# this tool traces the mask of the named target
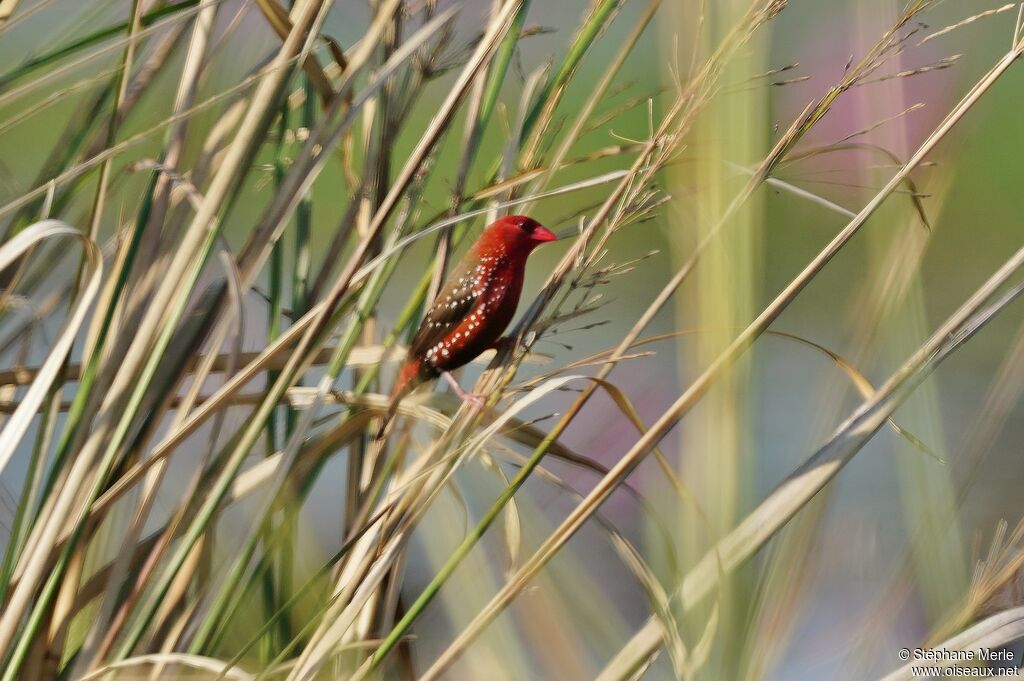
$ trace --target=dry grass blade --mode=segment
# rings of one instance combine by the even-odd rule
[[[678,630],[677,622],[672,613],[671,599],[655,576],[632,545],[616,532],[612,537],[612,542],[620,556],[642,583],[646,592],[656,620],[662,628],[662,634],[675,677],[684,680],[692,671],[686,647]]]
[[[283,40],[291,33],[292,27],[287,11],[275,0],[256,0],[256,3],[279,38]],[[334,92],[330,80],[315,55],[308,55],[302,66],[319,94],[324,105],[328,105],[334,96]]]
[[[830,200],[779,178],[770,177],[765,180],[765,184],[776,187],[811,202],[822,206],[831,211],[849,218],[855,217],[856,213]],[[730,167],[749,176],[754,176],[758,170],[730,163]]]
[[[916,46],[920,46],[934,39],[945,35],[959,28],[973,23],[979,19],[1009,11],[1016,7],[1017,3],[1009,3],[1001,7],[976,14],[942,29],[929,34],[920,40]]]
[[[904,165],[903,161],[894,153],[888,149],[878,145],[860,142],[844,142],[822,147],[814,147],[795,152],[787,157],[786,163],[794,163],[800,160],[824,155],[849,151],[865,151],[884,156],[892,166],[898,169]],[[922,224],[926,229],[931,230],[931,225],[916,183],[911,176],[907,175],[904,180],[907,191]],[[923,167],[930,164],[927,162],[921,162],[918,167]]]
[[[866,79],[858,82],[858,86],[862,86],[895,79],[906,78],[952,67],[963,55],[953,55],[944,58],[936,62],[922,66],[876,77],[871,79]]]
[[[852,139],[859,136],[865,135],[881,127],[910,113],[918,110],[924,108],[924,103],[917,103],[900,112],[891,116],[885,118],[865,128],[847,135],[837,141],[836,144],[839,145]]]
[[[17,9],[20,0],[0,0],[0,31],[7,27],[7,24],[11,16]]]
[[[470,458],[522,411],[571,382],[587,377],[570,375],[550,379],[535,388],[502,411],[500,415],[485,428],[473,436],[465,446],[458,451],[458,458],[455,464],[449,467],[439,484],[432,485],[435,490],[439,490],[461,462]],[[359,681],[374,671],[394,645],[403,637],[407,628],[452,572],[459,561],[455,560],[449,562],[411,606],[402,621],[397,624],[371,658],[365,662],[351,680]],[[470,550],[485,529],[501,510],[500,506],[492,509],[483,526],[475,528],[452,555],[461,558]],[[523,469],[515,479],[520,482],[524,476]],[[375,568],[381,564],[379,560],[374,562]],[[505,493],[509,499],[511,494]]]
[[[224,669],[225,663],[220,660],[194,655],[180,653],[141,655],[104,666],[79,678],[78,681],[90,681],[107,677],[115,679],[122,678],[121,674],[115,673],[119,670],[126,670],[141,667],[163,665],[182,666],[192,669],[218,674]],[[255,677],[236,668],[225,672],[225,678],[241,681],[252,681]],[[160,678],[166,678],[161,674]]]
[[[961,633],[935,646],[934,650],[949,651],[970,651],[976,653],[980,650],[994,650],[1020,639],[1024,634],[1024,607],[1017,607],[984,619]],[[901,681],[916,678],[912,668],[917,662],[912,662],[884,677],[880,681]],[[956,663],[948,660],[936,660],[928,664],[938,667],[947,667]]]
[[[43,401],[72,346],[100,287],[102,272],[102,261],[98,247],[78,230],[65,223],[54,220],[45,220],[28,227],[0,247],[0,272],[37,245],[50,239],[72,237],[82,242],[84,253],[84,274],[86,285],[76,297],[71,314],[46,360],[35,375],[27,392],[21,397],[17,408],[0,433],[0,472],[5,468]]]

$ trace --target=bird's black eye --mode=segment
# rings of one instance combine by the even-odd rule
[[[531,219],[527,218],[522,218],[517,221],[518,227],[527,233],[532,233],[535,229],[537,223]]]

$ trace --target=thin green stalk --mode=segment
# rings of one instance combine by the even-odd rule
[[[529,193],[538,193],[543,191],[562,165],[574,143],[579,139],[584,126],[603,97],[618,75],[627,58],[632,54],[638,41],[645,34],[650,23],[660,7],[662,0],[650,0],[630,34],[623,41],[616,54],[606,67],[605,72],[577,113],[573,122],[563,136],[552,158],[547,161],[548,171],[544,173],[534,182],[530,184]],[[532,204],[527,204],[522,210],[528,214],[532,209]]]
[[[395,257],[373,273],[364,287],[357,304],[357,308],[338,343],[325,371],[325,375],[335,380],[346,364],[349,354],[358,341],[363,325],[372,313],[387,281],[399,261]],[[208,611],[193,640],[190,651],[194,653],[202,652],[232,602],[233,594],[238,590],[251,558],[255,553],[260,537],[259,533],[253,533],[232,565],[216,599]],[[393,245],[404,233],[396,229],[387,245]],[[261,527],[269,522],[267,517],[258,521]]]
[[[385,352],[395,344],[404,329],[413,328],[413,324],[420,311],[431,280],[430,268],[427,268],[421,278],[415,290],[396,320],[392,330],[381,344]],[[361,394],[367,391],[379,372],[379,365],[367,368],[353,390],[357,394]]]
[[[585,55],[614,13],[620,7],[623,0],[601,0],[599,4],[589,16],[580,29],[555,75],[547,83],[538,95],[533,106],[524,119],[522,127],[520,153],[526,152],[527,158],[519,160],[533,163],[529,157],[533,155],[543,128],[536,131],[536,136],[532,137],[536,125],[543,118],[550,117],[561,98],[567,85]],[[485,115],[481,118],[486,124],[496,103],[504,75],[496,72],[495,77],[488,84],[488,89],[481,110]],[[494,184],[499,175],[500,159],[496,159],[488,173],[487,186]],[[509,45],[507,56],[511,58],[514,45]]]
[[[533,107],[524,120],[523,131],[523,139],[529,138],[542,114],[549,117],[560,100],[568,83],[584,56],[598,36],[606,27],[607,23],[622,4],[623,0],[602,0],[581,27],[554,77],[550,80],[539,94]]]
[[[353,547],[388,509],[383,509],[375,517],[362,526],[344,542],[340,549],[322,566],[295,592],[225,666],[220,675],[215,681],[220,679],[244,657],[245,653],[255,645],[275,623],[277,619],[284,617],[297,602],[310,593],[320,580],[328,576],[334,567]],[[315,626],[319,618],[334,602],[336,596],[324,603],[318,610],[318,614],[312,618],[279,653],[277,657],[266,666],[261,678],[281,662],[310,632],[311,628]]]
[[[109,298],[103,302],[103,316],[95,344],[95,350],[90,356],[82,373],[77,390],[70,406],[51,466],[49,475],[43,489],[43,498],[48,497],[57,481],[84,413],[87,404],[92,394],[92,387],[102,359],[100,351],[104,345],[116,310],[116,301],[120,300],[128,281],[131,270],[141,242],[144,224],[148,221],[158,174],[154,172],[143,198],[138,217],[131,234],[127,252],[121,268],[117,273],[117,280]]]
[[[58,560],[58,564],[62,569],[56,569],[50,572],[36,603],[24,625],[24,629],[8,659],[3,667],[3,673],[0,677],[0,681],[18,681],[20,669],[33,645],[35,634],[40,628],[49,612],[48,604],[60,587],[64,567],[71,558],[71,554],[84,527],[80,523],[74,530]]]
[[[514,16],[509,30],[499,46],[486,73],[486,79],[482,92],[473,94],[480,96],[474,119],[466,123],[469,127],[461,157],[459,170],[453,190],[448,215],[453,216],[464,202],[465,185],[479,149],[481,140],[495,108],[524,25],[530,2],[525,0]],[[451,248],[451,228],[442,231],[437,237],[435,249],[436,253],[433,278],[428,293],[428,299],[433,299],[443,284]],[[475,110],[471,106],[470,115]]]
[[[531,456],[478,522],[449,556],[440,570],[410,606],[399,622],[395,624],[382,643],[374,652],[366,672],[371,673],[377,668],[392,649],[403,639],[414,620],[419,617],[447,580],[486,532],[495,519],[503,512],[506,505],[530,476],[546,455],[548,447],[556,440],[558,432],[552,430],[537,446]]]
[[[59,375],[54,384],[59,387],[52,391],[48,406],[43,415],[39,430],[28,465],[28,473],[23,486],[8,542],[0,569],[0,603],[4,603],[14,569],[29,534],[30,522],[40,495],[40,484],[43,480],[46,460],[45,454],[56,425],[62,391],[63,377]]]
[[[126,94],[135,48],[135,35],[140,27],[140,7],[139,0],[132,0],[130,19],[129,40],[122,54],[117,75],[114,80],[117,84],[108,122],[104,144],[108,148],[114,146],[117,134],[119,109]],[[88,234],[92,240],[96,241],[105,205],[112,165],[112,161],[109,157],[101,164],[99,177],[90,216]]]
[[[27,61],[13,71],[4,76],[0,76],[0,90],[5,90],[13,82],[42,67],[58,61],[63,58],[104,41],[127,31],[131,28],[132,21],[130,20],[97,31],[75,41]],[[199,4],[199,0],[181,0],[180,2],[153,10],[140,16],[140,25],[142,29],[148,28],[163,18],[193,8]]]
[[[292,303],[293,318],[298,318],[309,310],[309,277],[311,269],[311,252],[312,216],[313,205],[312,198],[312,188],[301,198],[296,211],[296,227],[293,272]],[[307,77],[305,84],[306,96],[301,112],[301,125],[307,129],[312,129],[316,121],[316,104],[313,87]]]
[[[296,219],[292,274],[292,318],[299,318],[309,310],[308,288],[311,265],[311,242],[313,207],[311,187],[301,198],[296,210]],[[277,587],[280,598],[292,591],[295,572],[300,505],[286,504],[282,514],[279,532],[283,534],[282,544],[278,554],[278,574]],[[312,130],[316,122],[317,101],[314,95],[315,89],[311,80],[307,75],[304,79],[305,99],[301,112],[301,125],[308,130]],[[298,423],[298,412],[289,404],[285,409],[286,419],[286,437],[290,438]],[[279,627],[279,637],[281,641],[291,640],[292,636],[291,621],[285,617]],[[303,384],[300,376],[298,384]]]
[[[270,260],[270,304],[268,322],[268,342],[276,339],[280,335],[283,306],[284,255],[282,242],[279,238],[273,245]],[[289,131],[289,108],[286,102],[281,108],[278,129],[278,136],[274,167],[275,186],[280,189],[286,173],[287,160],[285,156],[286,144],[286,136]],[[262,585],[261,593],[264,606],[268,611],[272,611],[277,598],[278,589],[274,582],[274,575],[265,557],[261,562],[267,568],[259,572]],[[267,423],[267,445],[266,456],[271,456],[277,447],[279,427],[278,419],[281,409],[275,409],[269,415]],[[272,631],[260,645],[261,660],[266,663],[276,646],[275,635],[281,635],[285,633]],[[268,372],[267,382],[272,384],[277,380],[278,372]],[[272,531],[272,527],[267,523],[267,532]],[[286,425],[285,439],[289,436]],[[307,91],[307,102],[310,95]],[[281,640],[289,640],[285,637]]]
[[[372,132],[372,144],[368,150],[368,158],[364,165],[363,173],[369,178],[368,191],[362,196],[355,199],[360,206],[360,216],[372,216],[379,210],[387,195],[391,172],[392,111],[394,104],[394,79],[392,78],[381,88],[367,124]],[[359,482],[363,476],[362,472],[366,457],[365,442],[359,441],[351,447],[346,463],[344,502],[341,511],[343,533],[351,528],[358,503],[360,488]],[[389,18],[377,57],[378,64],[386,63],[398,38],[400,30],[400,21],[397,13]],[[361,333],[368,318],[361,314],[348,326],[350,331],[355,325]],[[381,239],[378,235],[373,237],[368,254],[377,255]],[[361,298],[359,306],[361,312],[364,307],[365,295],[368,287]],[[354,371],[354,377],[357,381],[359,372]]]
[[[85,350],[89,353],[89,359],[72,402],[44,489],[44,498],[50,494],[65,461],[74,435],[92,394],[92,386],[102,358],[102,350],[117,307],[116,303],[124,291],[141,242],[143,231],[150,215],[157,174],[153,173],[140,207],[137,221],[132,230],[127,250],[109,297],[101,302],[102,319],[93,348]],[[116,137],[119,110],[126,93],[133,43],[130,42],[123,55],[119,82],[111,83],[109,90],[115,96],[112,102],[106,140],[109,147]],[[110,170],[110,159],[101,164],[100,176],[90,218],[90,235],[95,241],[102,213]],[[138,29],[140,4],[133,0],[131,20],[129,26],[133,32]]]
[[[273,605],[276,601],[275,588],[272,568],[266,555],[259,558],[254,577],[258,577],[258,582],[261,587],[261,595],[263,606],[263,612],[273,613]],[[273,657],[273,652],[278,647],[276,639],[279,632],[272,629],[266,632],[259,642],[258,649],[258,657],[261,667],[267,666]],[[227,629],[227,622],[224,622],[219,633],[224,634]],[[278,620],[279,629],[281,624],[287,621],[287,617]],[[241,589],[240,598],[244,597],[246,589]]]
[[[270,305],[268,312],[268,342],[276,339],[281,331],[281,322],[283,307],[283,272],[284,262],[283,245],[279,239],[273,245],[271,252],[269,273],[270,285],[269,291]],[[289,109],[286,103],[281,109],[277,131],[278,136],[273,165],[273,171],[275,186],[280,187],[286,174],[285,139],[289,129]],[[276,449],[278,438],[277,410],[271,414],[267,424],[267,455],[272,454]],[[268,382],[272,383],[276,380],[277,372],[268,372]]]
[[[489,70],[487,82],[482,99],[477,124],[476,141],[488,124],[496,105],[517,45],[521,35],[530,4],[530,0],[526,0],[514,17],[510,29],[498,48]]]

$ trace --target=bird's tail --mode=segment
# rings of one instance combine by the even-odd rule
[[[387,436],[396,415],[398,407],[402,399],[418,386],[421,382],[419,361],[404,363],[396,379],[391,392],[389,405],[375,436],[375,439],[382,439]]]

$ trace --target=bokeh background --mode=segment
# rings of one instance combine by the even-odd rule
[[[872,678],[898,665],[897,648],[921,639],[965,595],[975,561],[984,555],[1000,522],[1019,523],[1024,482],[1023,307],[1018,301],[940,368],[897,413],[895,419],[929,451],[883,429],[808,510],[744,572],[723,609],[722,638],[705,677],[785,679]],[[899,191],[772,327],[818,344],[851,362],[873,384],[884,380],[926,336],[1020,245],[1024,236],[1024,68],[1014,68],[969,114],[913,176],[929,225],[922,224],[909,188]],[[671,198],[654,218],[616,234],[609,246],[612,262],[642,261],[601,288],[603,306],[587,317],[566,323],[536,348],[562,364],[611,347],[627,330],[797,114],[818,97],[889,27],[903,5],[893,0],[790,0],[786,9],[749,44],[723,77],[723,90],[660,181]],[[604,516],[632,539],[667,582],[673,561],[695,558],[814,450],[860,400],[849,376],[826,354],[792,339],[765,336],[662,444],[694,499],[682,504],[652,460],[629,478],[677,541],[670,552],[635,498],[620,491],[603,507]],[[649,424],[724,346],[846,222],[841,214],[780,186],[760,190],[645,335],[686,332],[650,346],[611,375]],[[588,525],[453,672],[451,678],[478,679],[496,657],[519,659],[518,670],[493,671],[494,678],[588,679],[648,617],[647,600],[598,527]],[[809,148],[853,137],[905,160],[972,83],[1010,46],[1015,7],[924,42],[912,38],[875,79],[848,92],[803,143]],[[617,92],[598,114],[614,113],[580,140],[579,154],[645,139],[691,53],[703,54],[744,4],[734,0],[709,0],[702,34],[695,32],[700,3],[669,0],[621,73]],[[29,190],[60,132],[89,100],[119,53],[113,51],[52,74],[39,88],[23,81],[0,89],[0,205]],[[0,36],[0,62],[5,72],[36,53],[127,16],[127,2],[22,2],[24,18]],[[781,168],[776,178],[856,212],[894,172],[894,159],[863,147],[814,157]],[[501,530],[493,530],[482,552],[465,563],[417,629],[417,656],[431,660],[505,573]],[[498,117],[485,134],[483,158],[501,153],[507,121],[525,77],[564,52],[586,2],[534,2],[526,26],[541,29],[519,47]],[[406,569],[410,595],[430,579],[472,515],[484,510],[500,489],[494,477],[472,469],[459,474],[462,501],[440,498],[418,537]],[[201,86],[201,98],[234,85],[280,43],[251,8],[221,47]],[[636,440],[636,431],[610,399],[598,394],[562,439],[565,445],[609,466]],[[331,461],[303,511],[299,552],[310,570],[332,552],[341,528],[337,494],[346,471],[343,462]],[[146,179],[128,165],[159,154],[159,131],[117,156],[103,234],[129,218]],[[567,117],[582,102],[646,3],[625,0],[619,16],[587,56],[560,110]],[[525,556],[576,503],[562,491],[536,480],[518,496]],[[376,333],[385,332],[423,271],[433,240],[409,248],[383,299]],[[328,241],[345,209],[339,169],[333,163],[314,184],[314,240]],[[572,229],[608,189],[599,187],[538,203],[534,216],[555,230]],[[151,128],[171,111],[177,69],[170,68],[118,133],[123,140]],[[262,211],[270,164],[262,178],[255,172],[225,230],[228,243],[237,248]],[[445,209],[459,147],[447,142],[419,211],[430,216]],[[361,35],[371,14],[362,2],[340,2],[323,29],[347,46]],[[1003,4],[942,2],[913,27],[920,39],[974,14]],[[20,452],[1,478],[0,544],[9,504],[24,480],[28,452]],[[557,244],[539,251],[530,263],[526,297],[534,293],[569,245]],[[266,305],[250,294],[244,344],[256,349],[266,341]],[[466,0],[457,25],[463,37],[480,30],[490,3]],[[182,489],[203,447],[176,458],[163,496]],[[561,184],[622,167],[622,158],[610,157],[558,175]],[[443,96],[448,74],[420,98],[415,115],[425,126]],[[550,466],[581,491],[597,480],[593,473],[552,461]],[[63,212],[69,222],[88,212],[89,179]],[[992,390],[1001,380],[1016,397],[1001,404],[993,426]],[[532,411],[537,418],[565,408],[573,395],[559,395]],[[224,0],[220,31],[244,2]],[[401,160],[419,133],[399,139],[394,156]],[[195,118],[200,130],[217,122],[216,107]],[[46,355],[40,346],[15,360],[29,366]],[[668,678],[670,668],[660,659],[645,678]],[[233,409],[224,427],[239,428],[247,414]]]

